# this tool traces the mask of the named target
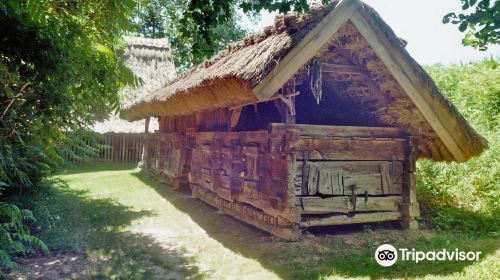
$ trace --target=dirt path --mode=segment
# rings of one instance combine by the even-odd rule
[[[178,256],[188,260],[187,266],[195,266],[198,274],[211,279],[279,279],[276,274],[268,270],[252,255],[252,251],[257,254],[256,248],[250,249],[255,244],[260,244],[256,247],[274,245],[269,235],[257,229],[239,222],[228,216],[219,214],[215,209],[192,197],[187,190],[175,191],[166,185],[158,183],[140,173],[127,171],[116,171],[111,174],[103,174],[98,178],[103,189],[91,189],[92,195],[96,198],[111,198],[119,203],[130,207],[135,211],[150,211],[152,215],[142,217],[133,221],[131,226],[126,229],[133,233],[150,237],[154,242],[166,250],[173,252]],[[72,187],[86,189],[92,184],[86,180],[69,181]],[[128,176],[127,185],[123,185],[107,176]],[[248,244],[248,248],[242,248],[240,244]],[[239,252],[237,248],[245,251],[245,253]],[[71,176],[64,178],[71,180]]]
[[[234,252],[212,236],[228,235],[238,233],[226,241],[237,243],[256,242],[270,243],[271,239],[267,234],[260,232],[255,233],[256,229],[251,228],[241,224],[230,217],[221,214],[214,209],[193,198],[188,194],[176,192],[166,189],[165,194],[169,196],[169,200],[162,197],[157,193],[142,192],[141,195],[151,195],[151,205],[156,205],[152,209],[158,216],[135,221],[131,229],[134,233],[143,234],[150,237],[167,250],[175,250],[187,257],[193,259],[200,272],[212,279],[279,279],[276,274],[264,268],[256,259]],[[210,233],[200,225],[200,220],[194,221],[192,214],[195,214],[195,219],[202,219],[201,224],[210,227]],[[191,215],[183,213],[188,208]]]

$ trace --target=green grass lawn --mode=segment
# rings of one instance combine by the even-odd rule
[[[35,233],[42,238],[53,251],[75,252],[84,256],[86,270],[75,278],[112,279],[169,279],[192,278],[221,279],[312,279],[359,278],[476,279],[500,279],[500,243],[498,238],[471,237],[451,232],[434,232],[430,231],[408,232],[375,225],[370,227],[363,226],[339,227],[308,234],[300,241],[291,243],[279,240],[255,228],[238,221],[191,197],[189,191],[174,191],[165,185],[159,184],[130,166],[81,168],[68,170],[55,177],[60,183],[22,201],[23,205],[33,210],[38,220]],[[409,262],[399,262],[388,268],[379,267],[372,257],[376,246],[388,242],[398,247],[415,248],[422,251],[448,249],[482,251],[481,260],[477,262],[424,262],[417,264]]]

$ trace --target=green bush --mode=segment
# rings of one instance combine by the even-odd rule
[[[440,229],[452,229],[475,235],[498,235],[500,231],[500,221],[497,217],[500,213],[500,68],[493,67],[499,62],[492,60],[485,60],[465,65],[455,65],[446,67],[441,65],[436,65],[426,68],[446,96],[451,100],[474,128],[489,141],[489,148],[479,156],[471,159],[465,163],[438,163],[427,160],[418,161],[418,192],[423,214],[423,221]]]
[[[15,263],[11,260],[10,255],[15,254],[26,254],[32,252],[33,249],[36,248],[45,253],[49,251],[46,245],[41,240],[36,237],[31,235],[26,222],[36,221],[30,210],[20,209],[15,205],[3,202],[0,202],[0,267],[4,267],[8,269],[13,269],[17,267]]]
[[[95,137],[88,131],[92,124],[108,116],[110,112],[119,110],[120,98],[119,92],[126,85],[134,86],[139,83],[130,70],[126,68],[122,56],[124,44],[121,38],[125,32],[132,29],[130,21],[137,2],[133,0],[99,0],[77,1],[47,0],[0,0],[0,78],[0,188],[0,203],[6,202],[8,196],[36,190],[44,179],[54,171],[56,167],[73,160],[81,160],[96,153],[98,149],[87,144]],[[22,210],[11,204],[3,204],[0,208],[0,226],[6,239],[1,241],[2,259],[0,265],[9,266],[8,254],[28,252],[27,248],[20,245],[41,244],[27,232],[26,226],[33,218],[26,210]]]

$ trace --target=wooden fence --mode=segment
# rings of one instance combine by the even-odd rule
[[[138,163],[141,159],[143,149],[144,137],[144,133],[115,133],[112,132],[108,133],[104,133],[100,144],[103,144],[109,146],[109,148],[104,149],[100,152],[99,156],[96,160],[97,162],[108,163]]]

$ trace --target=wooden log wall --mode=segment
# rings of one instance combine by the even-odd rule
[[[147,135],[144,166],[152,173],[172,185],[185,182],[190,184],[193,195],[239,219],[286,239],[296,239],[300,234],[300,228],[331,225],[401,220],[404,228],[415,228],[417,206],[412,168],[416,159],[411,138],[395,128],[345,127],[284,124],[271,124],[268,131],[227,132],[197,132],[193,129],[187,129],[185,133],[157,133]]]
[[[228,109],[224,108],[215,110],[203,112],[199,112],[189,115],[184,116],[168,117],[170,116],[159,117],[159,130],[163,133],[184,133],[188,129],[194,129],[197,131],[228,131],[230,128],[232,111]]]
[[[143,166],[146,169],[158,179],[163,182],[168,184],[178,189],[182,183],[187,183],[187,173],[189,170],[190,151],[187,144],[186,136],[178,133],[155,133],[146,135],[146,145]]]
[[[221,206],[233,216],[241,218],[242,212],[248,212],[250,216],[243,220],[268,231],[273,227],[272,233],[287,239],[294,239],[297,235],[297,231],[293,230],[293,224],[299,223],[300,217],[294,204],[293,182],[295,166],[295,160],[292,154],[285,153],[286,138],[284,133],[271,134],[266,131],[256,131],[252,132],[202,132],[196,133],[195,142],[192,153],[191,169],[189,179],[194,194],[211,204]],[[217,195],[216,199],[207,193]]]
[[[408,139],[401,130],[393,128],[350,127],[302,125],[273,124],[269,127],[271,132],[285,131],[291,129],[297,131],[299,135],[295,145],[290,150],[296,157],[296,174],[294,182],[295,202],[296,206],[300,207],[302,215],[300,226],[304,227],[398,220],[402,218],[401,208],[404,200],[404,181],[408,172],[405,168],[407,157]]]

